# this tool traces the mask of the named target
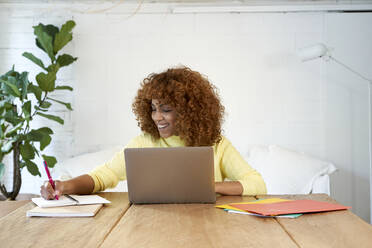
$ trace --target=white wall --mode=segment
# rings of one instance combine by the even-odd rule
[[[73,42],[66,50],[79,58],[73,67],[60,74],[60,78],[74,87],[73,97],[63,96],[73,101],[74,110],[72,114],[56,109],[57,113],[67,117],[66,126],[57,126],[50,153],[56,155],[59,160],[80,153],[118,144],[125,144],[139,132],[131,110],[131,103],[141,80],[151,72],[159,72],[170,66],[183,64],[203,73],[219,88],[227,113],[224,129],[226,135],[243,155],[253,144],[277,144],[334,162],[339,171],[332,178],[332,196],[341,203],[353,206],[353,211],[369,222],[368,108],[366,84],[332,62],[326,63],[319,60],[301,63],[296,56],[296,49],[313,43],[324,42],[334,47],[336,57],[363,73],[372,78],[370,67],[372,61],[371,50],[372,32],[368,25],[372,20],[372,14],[283,13],[170,14],[166,4],[148,5],[146,14],[138,13],[132,16],[119,8],[107,13],[89,14],[84,12],[82,7],[72,4],[55,9],[52,4],[41,4],[31,9],[28,5],[13,7],[9,4],[0,8],[0,73],[7,71],[14,62],[19,69],[38,70],[20,55],[26,50],[36,52],[31,26],[40,22],[60,25],[72,17],[77,22]],[[37,192],[41,181],[23,172],[24,178],[22,192]]]

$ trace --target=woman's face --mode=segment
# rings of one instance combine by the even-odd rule
[[[160,101],[156,99],[152,99],[151,108],[152,106],[152,118],[154,122],[158,129],[159,133],[162,138],[167,138],[173,135],[176,135],[175,131],[176,113],[175,109],[169,105],[160,103]]]

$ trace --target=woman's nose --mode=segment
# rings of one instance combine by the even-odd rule
[[[153,118],[156,122],[158,120],[162,120],[163,118],[163,116],[161,112],[160,111],[156,111],[153,116]]]

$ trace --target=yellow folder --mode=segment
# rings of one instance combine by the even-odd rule
[[[269,199],[265,199],[248,202],[232,203],[229,204],[255,204],[261,203],[259,204],[272,203],[283,202],[287,201],[291,201],[292,200],[277,198],[267,198]],[[218,205],[214,207],[218,208],[227,209],[231,210],[242,211],[242,210],[231,206],[228,204],[223,204],[225,205]]]

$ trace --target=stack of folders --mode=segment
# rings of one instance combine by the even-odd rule
[[[270,198],[249,202],[232,203],[228,204],[215,206],[218,208],[221,208],[230,213],[235,213],[251,215],[262,217],[294,218],[298,217],[305,213],[326,212],[331,211],[342,210],[346,210],[352,207],[332,203],[312,200],[290,200],[278,198]]]
[[[95,216],[98,211],[102,208],[103,204],[107,204],[111,202],[104,198],[97,195],[63,195],[57,200],[46,200],[42,198],[32,198],[32,201],[38,206],[26,212],[26,216],[31,217],[35,216],[42,217],[88,217]]]

